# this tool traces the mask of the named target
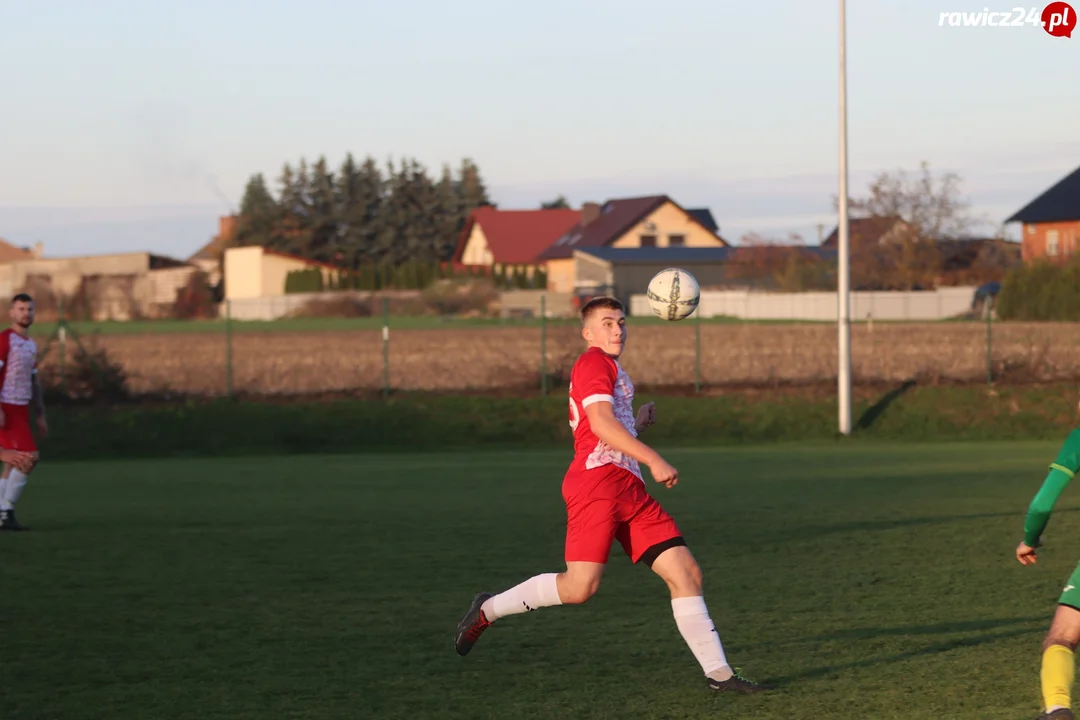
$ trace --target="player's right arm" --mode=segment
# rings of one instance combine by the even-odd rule
[[[577,363],[572,373],[572,384],[581,400],[581,404],[588,419],[591,430],[604,444],[648,466],[655,480],[670,487],[677,483],[677,471],[654,450],[639,440],[625,428],[615,415],[613,403],[618,370],[614,362],[596,353],[587,353]]]
[[[1024,538],[1017,549],[1017,560],[1023,564],[1028,565],[1037,562],[1035,549],[1040,546],[1042,534],[1048,524],[1053,508],[1061,494],[1080,468],[1080,428],[1072,431],[1064,443],[1055,461],[1051,464],[1047,475],[1040,489],[1029,505],[1024,524]]]
[[[670,488],[677,484],[678,472],[654,450],[628,432],[615,416],[612,403],[605,401],[590,403],[585,409],[592,430],[600,440],[613,449],[631,457],[643,464],[648,466],[655,480]]]

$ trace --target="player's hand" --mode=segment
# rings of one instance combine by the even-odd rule
[[[670,488],[677,484],[678,480],[678,473],[676,469],[661,458],[649,466],[655,481],[665,485]]]
[[[0,451],[0,461],[17,469],[22,472],[27,473],[31,471],[34,463],[34,458],[32,453],[4,449]]]
[[[1024,565],[1033,565],[1037,563],[1037,549],[1029,546],[1024,542],[1021,542],[1017,548],[1016,553],[1017,560]]]
[[[37,416],[37,427],[40,434],[43,437],[47,436],[49,432],[48,424],[44,416]]]
[[[636,417],[636,427],[639,432],[654,424],[656,420],[655,404],[651,402],[640,407]]]

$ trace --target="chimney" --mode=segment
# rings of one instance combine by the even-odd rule
[[[597,219],[600,215],[601,207],[598,203],[591,202],[587,202],[582,204],[582,218],[581,223],[582,227],[586,226]]]
[[[33,247],[32,254],[35,259],[40,259],[43,257],[44,247],[43,243],[40,241],[36,241]]]
[[[824,240],[824,233],[823,235],[824,225],[820,223],[817,225],[818,237],[818,245],[822,245]]]
[[[219,217],[219,238],[226,241],[231,241],[236,232],[237,218],[235,215],[229,215]]]

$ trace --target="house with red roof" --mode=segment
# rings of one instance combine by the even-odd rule
[[[537,261],[540,253],[581,220],[582,211],[569,209],[502,210],[486,206],[472,211],[461,234],[453,259],[454,263],[467,266],[480,266],[500,270],[504,267],[523,267],[529,276],[542,264]]]
[[[548,283],[547,288],[550,292],[575,292],[580,284],[578,263],[582,255],[577,252],[607,248],[621,250],[653,248],[662,257],[665,250],[679,251],[685,248],[722,248],[730,246],[719,234],[719,229],[708,209],[685,209],[665,194],[609,200],[603,204],[587,203],[582,208],[580,220],[537,255],[537,260],[546,265]]]

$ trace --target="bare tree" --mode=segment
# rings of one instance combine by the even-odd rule
[[[905,221],[917,239],[935,241],[945,239],[955,239],[970,234],[972,229],[985,220],[970,215],[970,203],[961,196],[961,177],[956,173],[946,172],[935,178],[927,162],[922,161],[918,175],[912,179],[905,170],[879,173],[868,187],[868,196],[861,198],[849,198],[849,207],[853,216],[870,217],[899,217]],[[838,198],[834,197],[834,210],[838,210]]]

